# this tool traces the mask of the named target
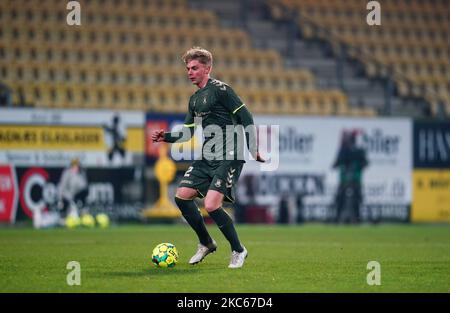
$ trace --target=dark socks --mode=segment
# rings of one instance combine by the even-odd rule
[[[200,243],[206,246],[212,242],[212,239],[207,231],[206,226],[203,219],[197,206],[193,200],[186,200],[175,197],[175,201],[181,211],[183,216],[192,228],[196,233],[199,239]]]
[[[219,209],[209,212],[210,217],[214,220],[223,234],[230,243],[231,247],[233,251],[242,252],[243,250],[241,245],[236,231],[232,220],[228,214],[221,208],[217,208]]]

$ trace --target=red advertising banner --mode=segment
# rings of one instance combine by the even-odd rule
[[[167,121],[161,120],[156,120],[152,121],[148,121],[146,124],[146,153],[147,157],[155,159],[159,156],[159,150],[158,148],[161,143],[154,143],[151,138],[151,135],[154,131],[159,130],[170,131],[169,128],[169,124]]]
[[[17,199],[18,191],[16,178],[14,170],[11,165],[0,165],[0,222],[5,222],[14,223],[15,221],[17,205]]]

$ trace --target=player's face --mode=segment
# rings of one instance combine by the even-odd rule
[[[72,172],[77,173],[79,172],[79,166],[77,165],[73,165],[71,168]]]
[[[186,67],[188,76],[192,83],[200,87],[202,87],[207,84],[206,83],[209,77],[210,71],[211,71],[211,67],[201,63],[197,60],[192,60],[187,63]]]

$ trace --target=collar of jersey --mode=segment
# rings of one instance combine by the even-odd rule
[[[212,82],[215,79],[210,77],[208,80],[207,84],[202,88],[200,88],[194,93],[198,93],[204,90],[208,87],[211,86]]]

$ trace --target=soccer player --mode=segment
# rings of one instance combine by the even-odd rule
[[[194,201],[196,197],[204,198],[205,209],[217,225],[230,244],[232,252],[229,268],[241,268],[248,253],[246,248],[240,242],[232,220],[222,207],[223,201],[234,202],[235,187],[244,163],[243,148],[243,136],[239,142],[239,131],[227,134],[227,127],[239,125],[246,129],[247,148],[257,162],[265,162],[258,152],[256,141],[256,130],[252,116],[245,105],[236,94],[231,87],[220,81],[210,77],[213,60],[212,53],[200,47],[193,47],[186,52],[183,57],[189,79],[199,88],[189,99],[189,108],[182,131],[170,133],[159,130],[152,133],[152,141],[157,142],[164,141],[170,143],[188,141],[194,133],[195,123],[200,117],[205,138],[202,150],[202,158],[194,161],[185,173],[176,192],[175,201],[181,211],[183,216],[196,233],[200,242],[196,254],[190,259],[189,264],[196,264],[200,262],[209,254],[215,251],[218,246],[209,234],[199,210]],[[208,126],[221,130],[221,132],[207,132]],[[182,136],[186,132],[191,136]]]

